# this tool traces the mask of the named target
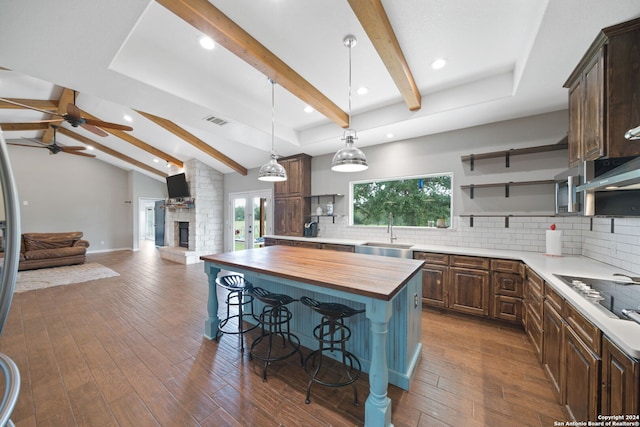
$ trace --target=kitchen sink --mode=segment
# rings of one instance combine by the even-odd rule
[[[413,245],[409,244],[402,244],[379,242],[368,242],[361,245],[357,245],[355,248],[355,253],[360,253],[374,255],[413,259],[413,253],[412,249]]]

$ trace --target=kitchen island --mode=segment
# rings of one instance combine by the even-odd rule
[[[421,261],[285,246],[272,246],[265,248],[202,256],[209,282],[208,318],[205,322],[205,336],[212,340],[215,336],[218,324],[218,304],[215,280],[221,269],[241,273],[251,282],[272,292],[285,293],[297,299],[305,295],[324,302],[338,302],[357,308],[365,308],[365,316],[355,316],[347,320],[352,332],[349,348],[360,360],[364,371],[369,373],[370,392],[365,405],[365,425],[370,426],[391,426],[391,401],[387,396],[388,383],[408,389],[421,355]],[[315,349],[317,344],[312,331],[319,320],[311,310],[300,304],[292,304],[293,318],[291,328],[306,348]]]

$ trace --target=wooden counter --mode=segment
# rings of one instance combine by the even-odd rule
[[[387,396],[387,383],[408,389],[421,355],[421,261],[287,246],[270,246],[263,248],[202,256],[209,279],[208,318],[205,323],[205,337],[214,339],[219,321],[215,279],[222,269],[244,274],[247,280],[272,292],[285,293],[297,299],[305,295],[323,302],[339,302],[357,308],[365,308],[366,314],[346,319],[353,334],[348,347],[360,360],[364,371],[369,373],[370,392],[365,408],[365,425],[370,426],[391,426],[391,401]],[[291,328],[306,348],[315,349],[318,345],[312,334],[313,327],[319,322],[319,316],[309,308],[297,303],[290,306],[293,316]]]

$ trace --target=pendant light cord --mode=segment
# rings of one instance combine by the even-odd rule
[[[348,116],[348,128],[351,128],[351,114],[352,104],[351,106],[352,100],[352,88],[351,90],[352,82],[352,56],[351,51],[353,43],[353,41],[350,41],[348,45],[349,51],[349,62],[348,60],[349,67],[349,71],[348,88],[349,92],[348,103],[348,107],[349,111]]]
[[[275,142],[274,143],[275,137],[275,97],[274,92],[275,94],[275,82],[272,80],[270,80],[272,87],[271,95],[272,101],[272,113],[271,134],[272,138],[271,145],[271,154],[275,156],[275,150],[274,146]]]

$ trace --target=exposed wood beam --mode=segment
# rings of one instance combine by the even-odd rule
[[[58,101],[58,106],[56,112],[61,115],[65,115],[67,112],[67,105],[74,102],[74,91],[67,88],[63,88],[63,90]],[[45,143],[50,143],[53,141],[54,133],[53,128],[49,127],[45,131],[42,137],[42,141]]]
[[[220,11],[207,0],[155,0],[159,3],[191,25],[246,62],[275,82],[343,128],[348,127],[349,120],[348,115],[329,99],[268,49]]]
[[[179,168],[183,168],[183,162],[176,158],[166,153],[135,137],[124,131],[106,128],[100,128],[105,131],[139,148],[152,154],[157,157],[174,165]],[[81,109],[82,117],[97,120],[102,120],[88,113]]]
[[[37,131],[44,130],[48,129],[49,125],[48,123],[0,123],[0,128],[4,131]]]
[[[56,111],[58,107],[58,100],[34,100],[30,99],[10,98],[5,98],[11,101],[16,102],[27,105],[37,108],[49,111]],[[0,109],[23,109],[25,108],[16,105],[0,101]]]
[[[410,110],[415,111],[421,109],[421,95],[417,87],[407,62],[382,4],[381,0],[347,0],[381,58]]]
[[[103,152],[147,171],[163,177],[169,176],[168,174],[158,170],[134,159],[118,152],[91,139],[76,133],[68,129],[60,127],[57,132],[91,146]]]
[[[144,112],[135,110],[140,114],[148,119],[192,145],[198,149],[224,164],[244,176],[248,173],[246,168],[212,147],[203,141],[173,122],[163,118]]]

